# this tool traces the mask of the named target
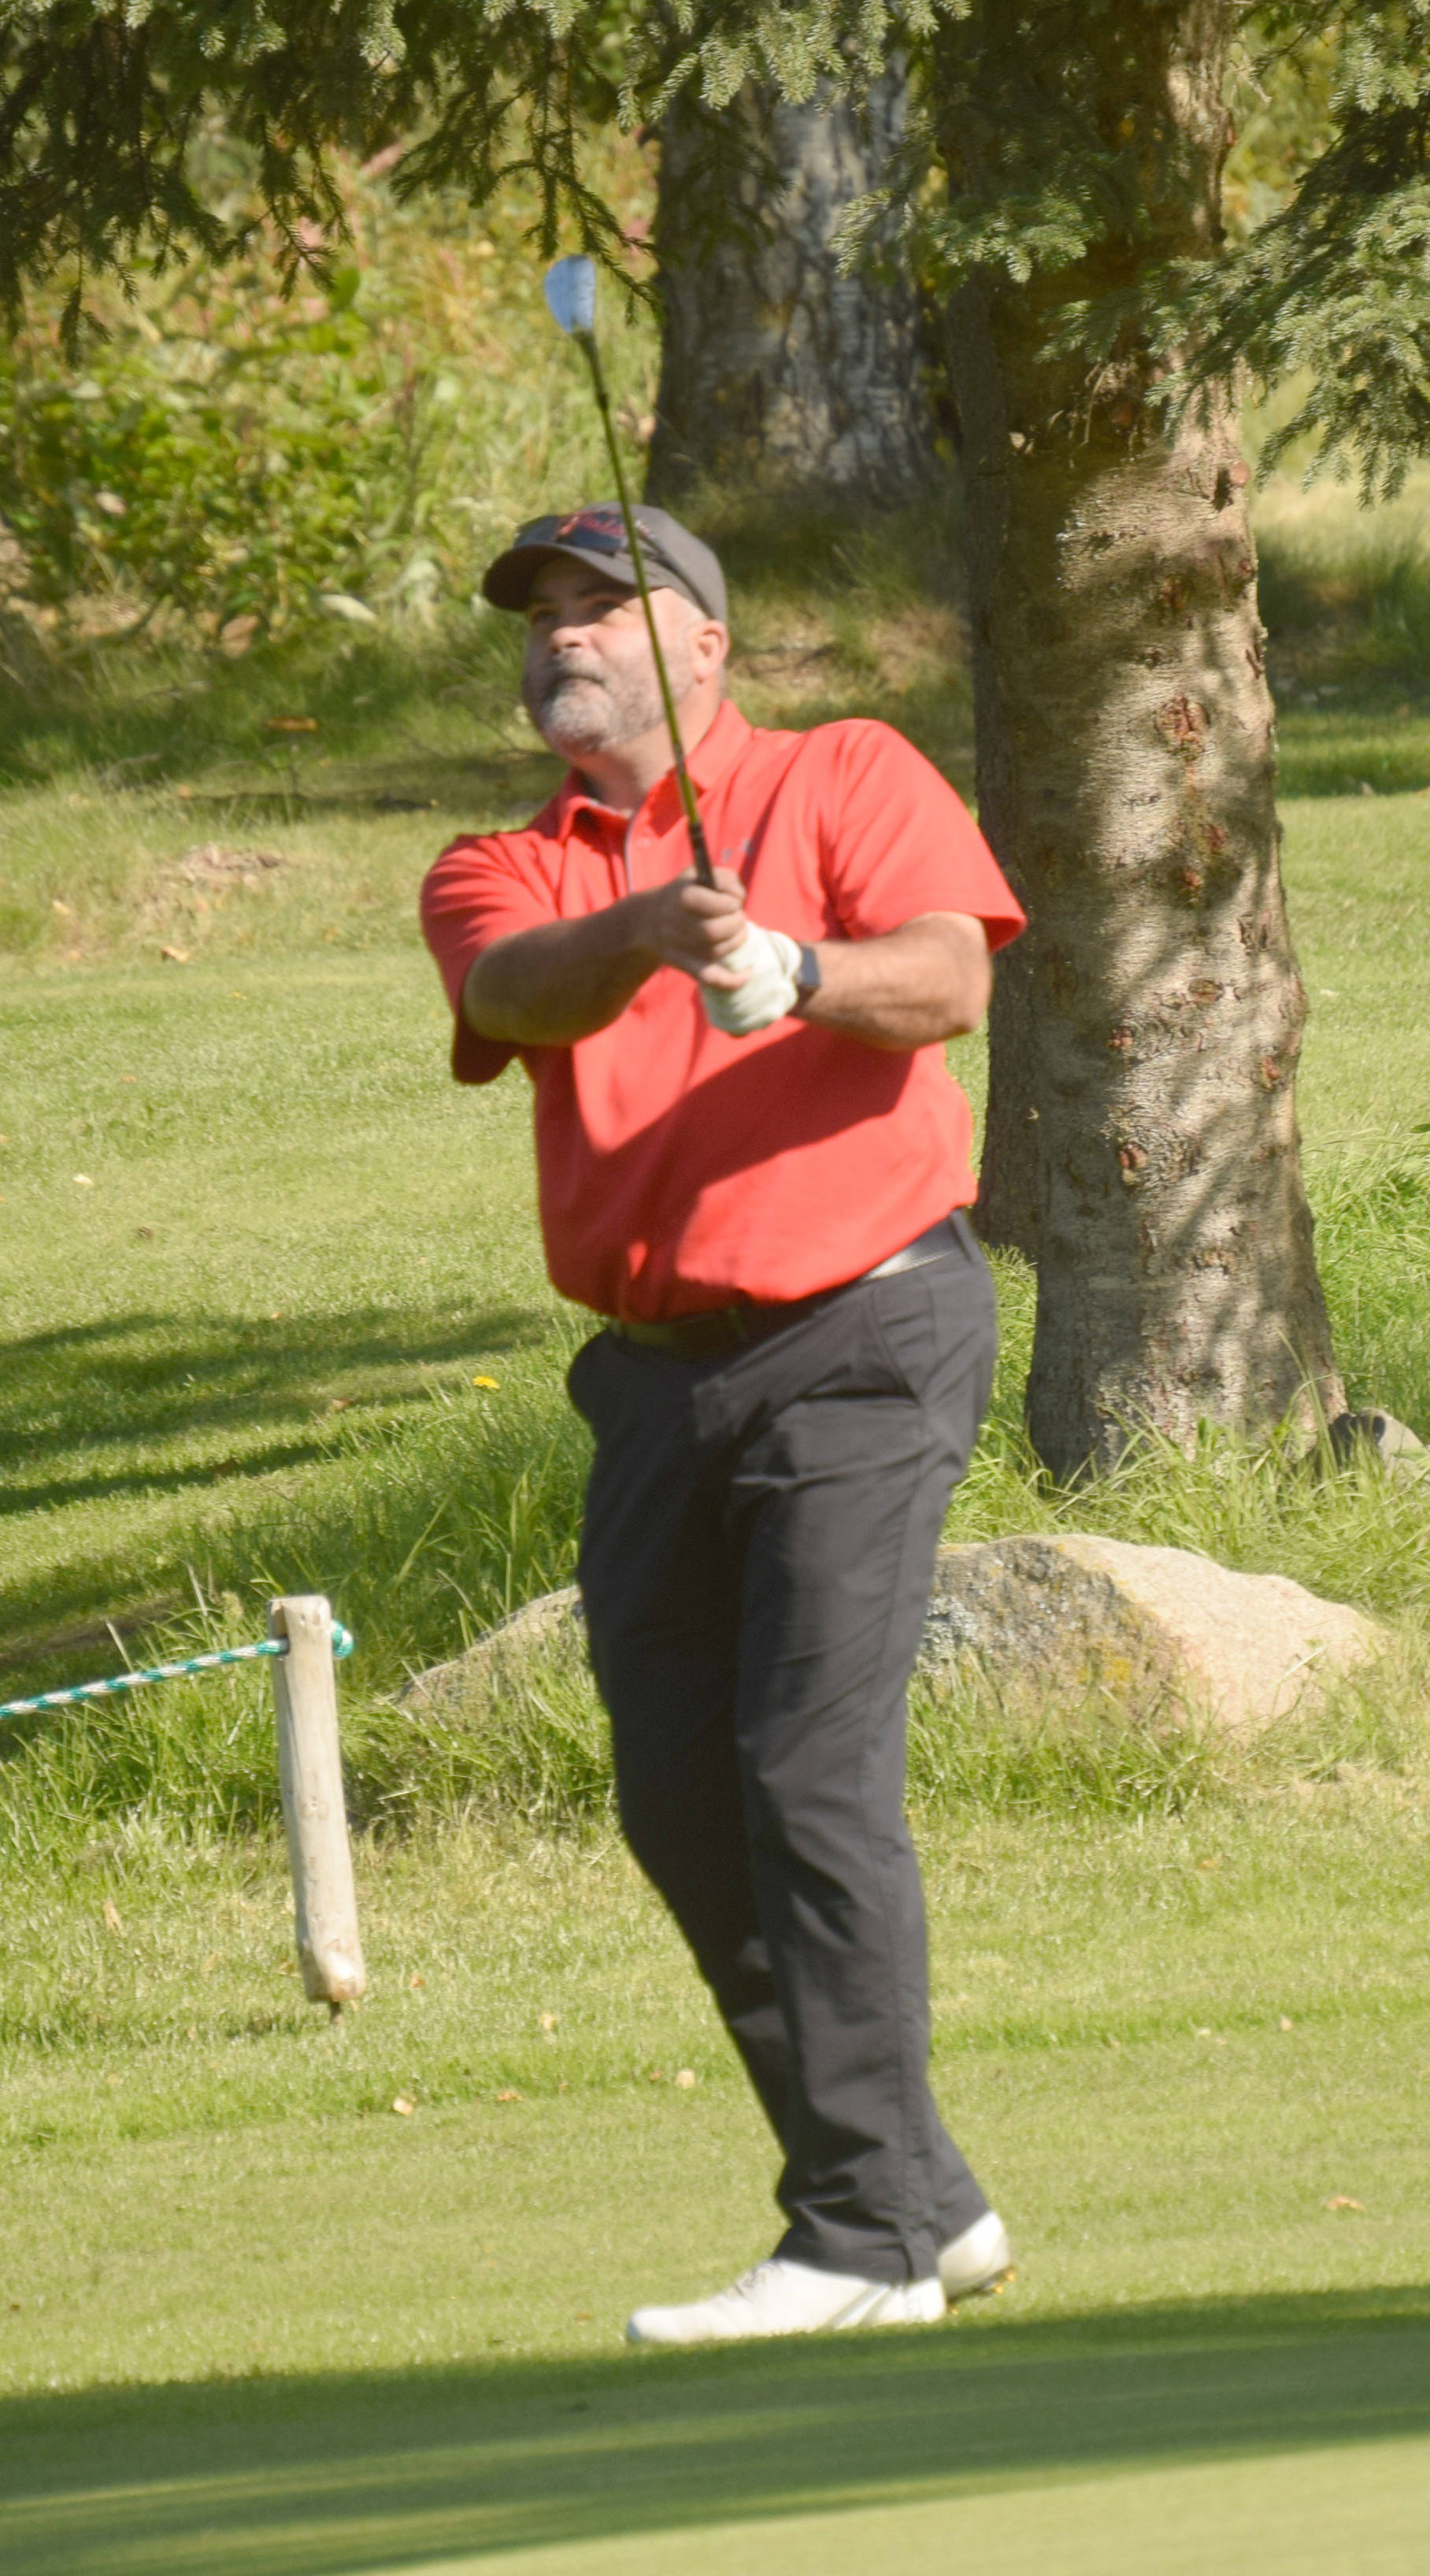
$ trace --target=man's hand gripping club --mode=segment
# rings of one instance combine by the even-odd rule
[[[681,968],[697,981],[708,1020],[729,1035],[742,1038],[789,1014],[799,996],[795,978],[800,954],[799,944],[785,933],[766,930],[745,918],[743,885],[732,871],[717,868],[713,888],[702,887],[691,875],[660,891],[661,926],[669,943],[660,949],[661,961]]]
[[[676,967],[697,982],[711,1020],[739,1036],[768,1025],[789,1010],[797,995],[782,952],[798,962],[797,943],[757,929],[745,918],[742,882],[731,870],[718,869],[713,886],[701,885],[692,873],[621,899],[595,914],[532,928],[496,942],[473,962],[464,987],[463,1015],[477,1034],[520,1044],[569,1045],[614,1021],[646,980],[662,965]]]

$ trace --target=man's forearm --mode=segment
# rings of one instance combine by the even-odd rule
[[[495,942],[469,968],[462,996],[463,1017],[477,1035],[520,1045],[568,1046],[612,1023],[662,960],[660,943],[670,935],[653,908],[676,890],[633,895],[583,919],[548,923]],[[974,1029],[987,1006],[991,976],[982,924],[961,915],[923,916],[888,934],[861,941],[831,941],[817,945],[822,984],[800,1007],[799,1018],[892,1051],[908,1051]],[[694,960],[680,956],[685,971],[694,971]]]
[[[984,1016],[991,988],[991,971],[983,925],[970,917],[941,915],[919,918],[890,933],[864,940],[819,943],[815,949],[822,977],[819,988],[801,1003],[797,1016],[809,1024],[835,1029],[877,1047],[904,1052],[970,1032]]]
[[[462,1015],[476,1035],[523,1045],[567,1046],[613,1023],[660,961],[641,941],[642,897],[633,895],[579,920],[551,922],[497,941],[474,961],[463,986]]]

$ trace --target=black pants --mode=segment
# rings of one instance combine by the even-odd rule
[[[939,2248],[988,2206],[940,2121],[927,2084],[928,1984],[922,1889],[904,1815],[905,1690],[921,1631],[946,1497],[965,1467],[988,1394],[995,1335],[989,1275],[965,1220],[955,1219],[952,1255],[922,1268],[845,1288],[804,1320],[730,1358],[695,1363],[601,1333],[577,1354],[569,1388],[597,1440],[579,1561],[594,1669],[612,1721],[619,1812],[632,1851],[670,1906],[714,1995],[786,2155],[777,2196],[789,2222],[779,2251],[814,2266],[892,2282],[931,2276]]]

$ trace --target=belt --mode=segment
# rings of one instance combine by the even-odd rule
[[[605,1329],[616,1337],[690,1360],[716,1357],[762,1341],[795,1325],[855,1286],[934,1263],[963,1248],[961,1212],[956,1211],[856,1278],[801,1300],[769,1305],[752,1304],[702,1311],[666,1321],[607,1319]]]

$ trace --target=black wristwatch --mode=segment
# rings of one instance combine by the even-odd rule
[[[818,959],[814,946],[807,944],[801,944],[796,975],[796,1009],[812,994],[820,989],[822,978]]]

